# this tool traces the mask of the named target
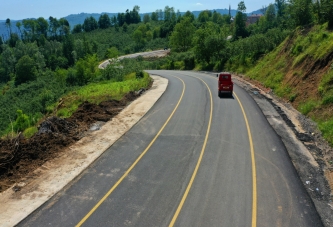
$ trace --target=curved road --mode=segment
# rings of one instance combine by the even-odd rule
[[[194,72],[178,71],[149,71],[149,73],[163,76],[170,80],[165,93],[149,112],[127,133],[110,148],[72,183],[18,225],[21,226],[192,226],[260,226],[264,227],[269,226],[323,226],[317,213],[295,170],[284,145],[271,127],[253,99],[243,90],[235,85],[233,97],[218,98],[216,77]]]

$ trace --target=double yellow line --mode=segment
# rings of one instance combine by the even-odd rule
[[[183,88],[181,96],[177,104],[169,117],[157,134],[147,147],[123,175],[116,183],[103,197],[90,211],[76,226],[77,227],[81,226],[98,208],[111,194],[117,187],[128,175],[137,164],[147,152],[159,136],[169,122],[172,117],[180,104],[183,98],[186,86],[183,80],[177,77],[175,78],[179,79],[183,83]],[[210,114],[208,126],[203,146],[200,155],[193,173],[188,185],[173,217],[168,227],[173,227],[178,217],[188,195],[198,171],[201,162],[205,151],[210,131],[212,119],[213,111],[213,103],[212,94],[210,89],[206,82],[199,78],[195,77],[203,82],[207,88],[209,92],[211,105],[210,110]],[[247,118],[243,107],[237,95],[234,92],[234,96],[235,96],[239,104],[243,114],[247,128],[250,146],[252,166],[253,193],[252,213],[252,227],[256,227],[257,209],[257,198],[256,175],[256,171],[254,151],[251,132]]]
[[[250,128],[246,114],[242,104],[235,92],[234,91],[234,96],[235,96],[240,106],[245,121],[248,134],[251,155],[252,171],[252,186],[253,184],[252,191],[252,220],[251,225],[252,227],[256,227],[257,219],[257,194],[256,171],[256,167],[255,160],[254,149],[251,131]],[[194,77],[201,80],[206,86],[209,92],[210,96],[211,105],[210,112],[210,117],[207,131],[204,143],[196,166],[189,183],[184,194],[178,207],[169,225],[169,227],[173,227],[178,217],[187,197],[195,178],[201,162],[206,146],[207,143],[210,130],[212,118],[213,108],[212,94],[210,89],[206,82],[205,82],[201,79],[197,77]]]

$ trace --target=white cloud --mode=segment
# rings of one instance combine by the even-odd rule
[[[204,4],[198,3],[194,4],[197,6],[202,6]]]

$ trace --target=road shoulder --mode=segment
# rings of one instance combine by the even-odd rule
[[[151,88],[128,106],[120,113],[110,121],[105,124],[100,130],[92,132],[73,145],[69,147],[58,157],[51,161],[49,161],[29,175],[25,180],[17,184],[0,194],[0,199],[1,203],[0,210],[1,215],[0,220],[1,226],[14,226],[26,217],[63,188],[75,178],[102,154],[108,148],[140,120],[149,110],[161,96],[164,92],[168,84],[168,80],[161,77],[152,75],[154,82]],[[19,191],[13,190],[14,187],[20,187]]]
[[[262,89],[256,86],[239,76],[234,75],[234,82],[250,94],[261,109],[267,120],[281,138],[297,171],[300,178],[303,184],[311,198],[325,226],[333,226],[333,204],[331,200],[331,189],[328,182],[324,172],[329,171],[324,161],[324,154],[332,152],[332,148],[325,142],[317,128],[316,124],[293,108],[290,103],[287,103],[275,96],[271,91]]]

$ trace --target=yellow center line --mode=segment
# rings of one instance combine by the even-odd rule
[[[252,167],[252,186],[253,184],[252,191],[252,227],[256,227],[257,219],[257,189],[256,170],[255,155],[253,143],[252,136],[250,128],[246,114],[242,104],[235,92],[233,92],[233,93],[237,100],[239,104],[243,114],[245,121],[247,129],[250,146],[251,159]],[[184,195],[180,205],[179,206],[176,213],[169,226],[169,227],[173,226],[184,202],[185,202],[186,197],[191,186],[195,177],[196,172],[200,164],[203,153],[202,153],[199,159],[195,172],[192,176],[191,181],[187,189],[186,190],[186,196]],[[208,89],[211,95],[211,93],[209,87]],[[206,84],[207,88],[209,86],[204,82]],[[206,137],[208,137],[207,134]],[[212,112],[212,107],[211,110]],[[209,127],[210,129],[210,124]]]
[[[137,164],[141,159],[147,152],[159,136],[169,122],[172,117],[180,104],[185,92],[185,84],[183,80],[175,76],[173,77],[175,77],[181,81],[182,81],[183,86],[183,90],[180,98],[177,104],[169,117],[157,134],[147,147],[136,160],[130,167],[116,183],[103,197],[89,212],[76,226],[77,227],[81,226],[98,208],[111,194],[117,187],[126,177]]]
[[[210,117],[208,125],[207,131],[202,149],[200,155],[193,173],[189,183],[187,187],[179,205],[169,225],[169,227],[173,227],[185,202],[186,199],[191,188],[195,178],[201,162],[202,160],[203,155],[205,151],[206,146],[208,139],[211,126],[212,119],[213,107],[212,94],[210,88],[209,90],[209,86],[201,79],[196,77],[195,78],[199,79],[205,84],[208,89],[210,96],[211,107],[210,110]]]
[[[251,157],[252,167],[252,185],[253,183],[252,192],[253,190],[252,197],[252,227],[256,227],[257,219],[257,192],[256,173],[256,167],[254,150],[252,136],[250,128],[247,117],[241,102],[237,95],[236,95],[234,91],[234,96],[235,96],[239,104],[243,114],[243,118],[244,117],[247,129],[250,146]]]

